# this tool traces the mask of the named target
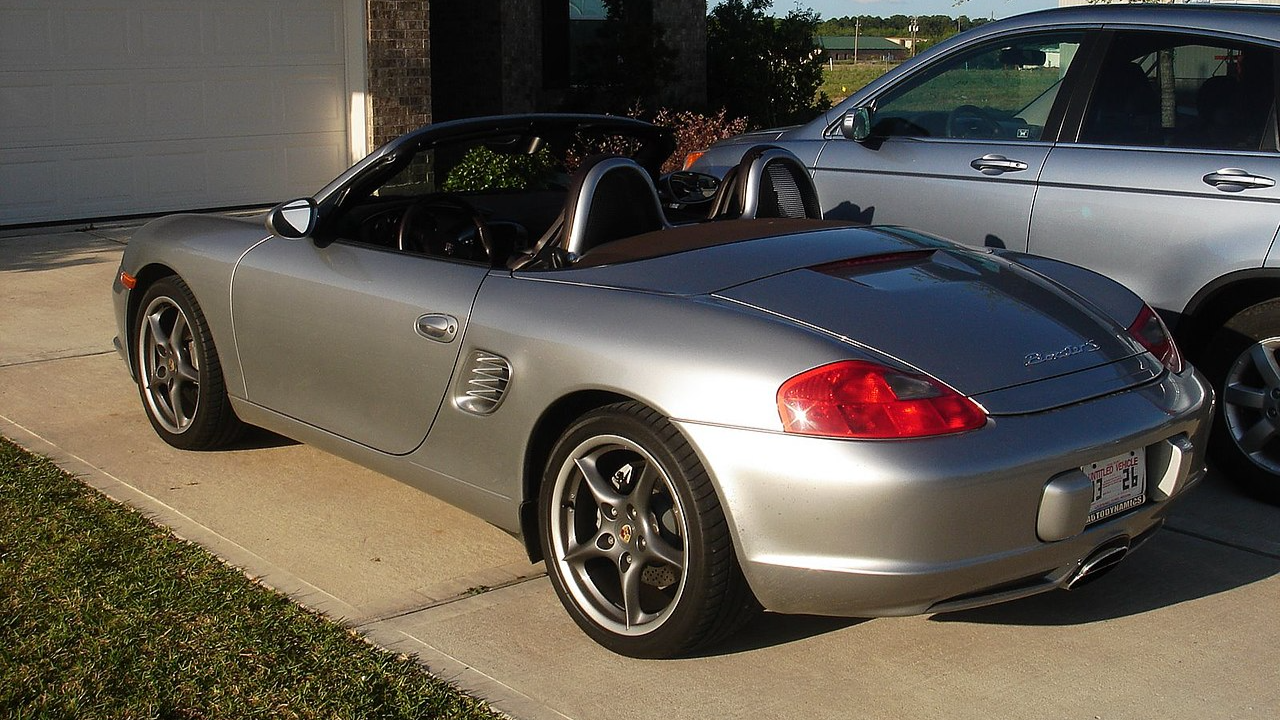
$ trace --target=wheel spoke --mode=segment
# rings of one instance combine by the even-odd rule
[[[184,313],[179,310],[176,314],[175,322],[168,336],[167,342],[169,347],[173,353],[178,354],[179,349],[184,347],[184,336],[187,330],[187,321]]]
[[[160,350],[162,354],[173,351],[168,344],[168,335],[164,332],[161,323],[162,310],[150,314],[147,318],[148,324],[150,328],[150,337],[152,348]]]
[[[188,383],[198,386],[199,380],[199,374],[197,369],[187,362],[183,357],[177,364],[176,370],[178,378]]]
[[[173,403],[173,383],[164,381],[158,381],[153,378],[149,392],[155,407],[164,417],[168,422],[176,427],[180,425]]]
[[[606,478],[601,475],[596,463],[597,455],[590,455],[585,457],[575,459],[575,463],[582,474],[588,489],[598,504],[614,506],[620,504],[623,498]]]
[[[190,423],[190,418],[184,410],[182,398],[182,383],[174,381],[169,383],[167,395],[172,411],[176,425],[180,428],[183,428]]]
[[[600,532],[587,542],[581,543],[573,543],[567,548],[564,557],[565,562],[576,567],[580,567],[590,560],[595,558],[608,556],[607,551],[601,548],[602,538],[606,533]]]
[[[650,463],[644,463],[631,495],[631,503],[643,517],[650,512],[653,491],[660,474],[659,470]]]
[[[1261,343],[1257,343],[1250,348],[1249,352],[1254,366],[1261,375],[1266,388],[1280,388],[1280,367],[1270,349]]]
[[[1262,410],[1265,406],[1267,393],[1263,390],[1246,386],[1238,383],[1226,386],[1224,394],[1224,402],[1235,406]]]
[[[1246,454],[1252,454],[1261,450],[1275,435],[1276,429],[1270,420],[1264,418],[1253,425],[1238,441],[1241,448]]]
[[[684,552],[656,533],[649,533],[646,538],[646,552],[652,558],[680,570],[684,568]]]
[[[641,606],[640,594],[642,587],[642,569],[640,564],[633,564],[626,571],[621,572],[622,592],[627,628],[633,628],[653,618],[644,612]]]

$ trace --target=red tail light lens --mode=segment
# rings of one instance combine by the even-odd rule
[[[1174,373],[1181,373],[1184,368],[1183,359],[1167,328],[1158,314],[1153,311],[1149,306],[1144,304],[1142,309],[1128,329],[1129,334],[1151,353],[1156,356],[1167,369]]]
[[[982,427],[986,422],[985,412],[974,402],[926,375],[901,372],[872,362],[849,360],[818,367],[791,378],[781,386],[777,394],[778,411],[785,431],[789,433],[830,437],[888,439],[922,437],[954,433]]]

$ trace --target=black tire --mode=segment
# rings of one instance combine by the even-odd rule
[[[1252,495],[1271,503],[1280,504],[1280,299],[1272,299],[1244,309],[1231,318],[1215,335],[1205,353],[1202,368],[1212,381],[1218,398],[1218,409],[1212,434],[1211,453],[1216,465],[1231,479]]]
[[[678,430],[655,411],[635,402],[606,406],[584,416],[566,430],[553,449],[543,479],[539,501],[542,546],[550,579],[563,605],[584,633],[615,653],[638,658],[662,658],[683,655],[731,634],[760,610],[735,558],[729,529],[714,488],[697,457]]]
[[[139,304],[133,327],[135,370],[144,410],[157,434],[170,445],[185,450],[210,450],[227,446],[239,436],[244,426],[234,413],[228,399],[216,349],[206,321],[189,287],[177,275],[159,279],[148,288]]]

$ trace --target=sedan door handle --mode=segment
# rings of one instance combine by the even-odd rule
[[[447,314],[427,314],[418,318],[416,325],[417,332],[425,338],[443,343],[450,343],[457,336],[458,323],[457,319]]]
[[[1204,182],[1226,192],[1238,192],[1248,189],[1270,188],[1276,185],[1275,180],[1266,177],[1253,175],[1240,168],[1224,168],[1212,173],[1206,174],[1203,178]]]
[[[996,154],[988,154],[969,163],[975,169],[986,175],[998,175],[1008,172],[1014,172],[1027,170],[1029,166],[1024,162],[1010,159],[1002,155]]]

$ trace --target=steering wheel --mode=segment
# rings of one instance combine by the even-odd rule
[[[966,104],[957,107],[950,112],[947,119],[947,136],[953,138],[995,138],[1001,135],[1001,127],[998,121],[987,112],[978,106]]]
[[[455,195],[442,194],[431,196],[413,203],[405,209],[396,229],[397,246],[400,250],[475,261],[492,261],[493,247],[491,236],[479,210],[468,201]]]

